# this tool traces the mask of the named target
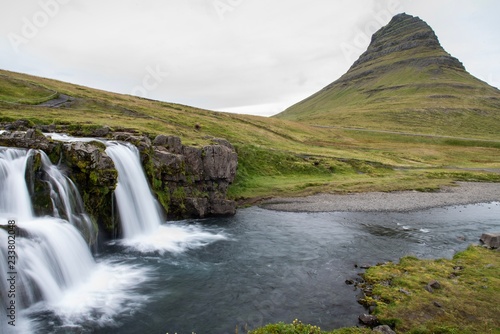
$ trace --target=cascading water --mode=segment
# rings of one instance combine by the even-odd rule
[[[26,320],[32,308],[42,311],[50,311],[65,325],[69,324],[73,325],[76,319],[82,319],[100,321],[122,311],[133,298],[133,292],[127,295],[123,292],[132,289],[135,284],[142,282],[146,279],[145,271],[129,266],[95,262],[88,246],[77,228],[82,228],[82,233],[88,236],[95,235],[91,221],[84,211],[81,199],[73,183],[54,166],[45,154],[41,151],[43,169],[51,191],[51,198],[54,208],[54,217],[37,218],[33,216],[33,210],[25,177],[27,160],[37,151],[0,148],[0,250],[3,260],[0,265],[0,333],[34,332],[33,326]],[[14,313],[7,308],[11,305],[16,305],[16,314],[9,319],[6,312]]]
[[[0,213],[5,216],[14,216],[20,219],[31,219],[33,214],[30,197],[26,186],[25,175],[26,163],[31,151],[16,149],[0,149]]]
[[[47,155],[42,150],[40,152],[42,164],[46,177],[46,181],[50,188],[50,195],[53,208],[53,217],[62,218],[67,220],[79,230],[89,244],[93,244],[97,236],[97,229],[92,222],[90,218],[86,213],[83,206],[83,202],[79,193],[75,185],[67,176],[62,173],[57,166],[53,165]]]
[[[112,159],[118,172],[118,183],[115,190],[124,238],[131,238],[143,234],[150,234],[157,230],[163,221],[159,207],[152,194],[144,175],[144,171],[140,162],[139,153],[136,147],[130,144],[125,144],[114,142],[107,142],[107,146],[106,152]]]
[[[201,247],[214,241],[226,239],[224,235],[207,232],[196,226],[189,226],[174,224],[164,224],[159,204],[152,194],[144,173],[137,148],[131,144],[116,142],[106,142],[107,147],[106,152],[112,159],[118,172],[118,184],[115,191],[124,239],[121,244],[132,247],[142,252],[152,252],[156,251],[162,253],[166,251],[177,253],[187,249]]]

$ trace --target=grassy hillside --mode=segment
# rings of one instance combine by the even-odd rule
[[[243,200],[278,195],[301,195],[324,191],[346,192],[354,191],[416,189],[427,190],[457,180],[500,180],[496,169],[500,170],[500,141],[490,140],[480,140],[481,136],[470,138],[451,138],[318,127],[285,120],[217,112],[181,105],[116,94],[57,81],[0,70],[0,123],[11,122],[18,119],[26,119],[37,125],[54,125],[60,129],[84,133],[106,124],[114,129],[134,129],[147,135],[168,134],[180,136],[185,144],[205,145],[212,136],[226,138],[234,144],[239,154],[238,174],[235,183],[230,189],[230,197]],[[72,99],[69,105],[57,108],[44,107],[36,104],[53,99],[61,94],[69,95]]]
[[[441,47],[437,38],[431,28],[420,19],[404,14],[397,16],[385,27],[376,32],[368,49],[353,65],[346,74],[317,93],[291,107],[275,117],[282,119],[292,120],[313,124],[388,130],[492,139],[500,139],[500,91],[488,85],[469,74],[458,60],[452,57]]]

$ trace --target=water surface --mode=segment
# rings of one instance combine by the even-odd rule
[[[495,203],[432,209],[408,213],[291,213],[271,211],[254,207],[240,210],[234,217],[195,221],[195,226],[182,222],[169,225],[173,228],[182,230],[193,229],[200,233],[207,233],[222,237],[203,246],[198,239],[193,250],[188,239],[172,251],[139,252],[137,247],[131,247],[118,243],[108,244],[96,261],[111,261],[144,269],[145,280],[133,292],[144,298],[135,310],[127,310],[114,318],[103,327],[90,320],[82,323],[84,332],[107,333],[113,331],[121,333],[234,333],[237,326],[242,333],[245,327],[254,328],[270,322],[290,322],[295,318],[321,326],[325,330],[357,324],[357,316],[365,310],[356,303],[356,291],[344,283],[347,278],[354,278],[362,271],[354,266],[396,260],[407,254],[425,258],[452,257],[455,252],[465,249],[471,243],[477,243],[482,232],[496,232],[500,227],[500,203]],[[49,326],[50,331],[57,331],[57,327]]]

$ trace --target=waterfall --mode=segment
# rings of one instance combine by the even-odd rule
[[[188,249],[202,247],[214,241],[227,239],[222,233],[215,234],[205,231],[198,226],[193,225],[187,226],[183,224],[163,224],[162,216],[159,203],[152,194],[144,173],[137,148],[131,144],[116,142],[106,142],[107,147],[106,152],[112,159],[118,172],[118,184],[115,190],[115,194],[124,238],[120,243],[126,246],[131,247],[141,252],[165,252],[180,253]]]
[[[17,217],[19,219],[30,219],[33,215],[33,211],[29,194],[26,184],[25,178],[26,162],[32,151],[17,149],[6,149],[0,147],[0,214],[7,216]],[[0,224],[5,223],[0,221]]]
[[[50,188],[50,195],[53,208],[53,217],[62,218],[68,221],[77,228],[89,244],[93,244],[97,237],[97,229],[84,209],[83,201],[75,185],[67,176],[63,174],[57,166],[53,165],[47,155],[42,151],[40,151],[42,163],[42,167],[46,177],[46,181]]]
[[[158,202],[153,196],[143,170],[140,160],[139,153],[136,147],[130,144],[114,142],[106,142],[107,147],[106,152],[112,159],[118,172],[118,182],[115,192],[123,233],[125,239],[133,238],[138,236],[155,232],[163,222],[162,216]]]
[[[96,263],[83,236],[89,239],[96,236],[96,232],[90,219],[84,210],[81,198],[73,182],[51,163],[47,156],[42,151],[5,148],[0,147],[0,253],[2,260],[0,264],[0,333],[13,333],[36,332],[29,319],[30,308],[35,308],[39,312],[50,312],[64,324],[72,326],[80,321],[96,321],[100,323],[111,322],[113,316],[134,306],[143,298],[134,294],[133,287],[147,279],[147,272],[129,265],[113,263]],[[25,175],[27,162],[34,154],[40,154],[43,173],[42,179],[48,186],[53,207],[52,217],[34,217]],[[16,306],[15,327],[9,324],[8,308],[13,302]],[[10,227],[11,222],[15,222],[15,229]],[[12,253],[14,246],[15,256],[9,257]]]
[[[60,299],[64,290],[83,282],[89,275],[95,263],[87,245],[78,230],[67,221],[53,217],[35,218],[25,178],[27,159],[35,152],[25,150],[0,148],[0,225],[6,226],[9,221],[14,221],[18,231],[14,234],[14,229],[0,229],[0,245],[2,256],[2,270],[0,274],[2,301],[0,317],[6,318],[5,311],[8,303],[13,300],[19,309],[23,309],[39,301],[44,301],[48,302]],[[51,195],[55,210],[62,204],[68,217],[73,217],[73,222],[77,216],[71,208],[81,205],[81,199],[74,196],[74,184],[63,176],[41,151],[44,171],[49,175],[51,191]],[[15,263],[12,267],[5,268],[5,262],[9,255],[8,238],[11,234],[16,236],[14,244],[16,256]],[[4,296],[5,292],[10,290],[3,287],[10,275],[8,272],[14,272],[16,290],[12,297]],[[52,185],[57,185],[58,189],[54,189]]]

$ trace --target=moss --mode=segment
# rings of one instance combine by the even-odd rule
[[[170,205],[171,202],[169,193],[165,191],[159,190],[154,190],[154,192],[159,202],[162,206],[167,214],[169,213],[169,209]]]
[[[367,334],[372,333],[371,329],[365,328],[358,328],[354,327],[350,328],[344,328],[338,329],[331,331],[322,331],[320,327],[313,325],[308,324],[304,324],[299,320],[295,319],[291,324],[286,324],[282,322],[267,325],[261,328],[256,329],[248,332],[250,334]]]
[[[466,250],[457,254],[452,260],[422,260],[412,257],[402,258],[399,264],[388,264],[370,268],[364,275],[366,281],[373,286],[373,294],[379,296],[375,313],[383,323],[394,325],[399,332],[422,333],[492,333],[500,330],[500,320],[498,316],[500,309],[496,302],[500,294],[500,257],[498,251],[494,251],[475,246],[471,246]],[[441,288],[435,290],[431,293],[424,288],[432,279],[440,282]],[[401,294],[401,289],[410,292]]]

